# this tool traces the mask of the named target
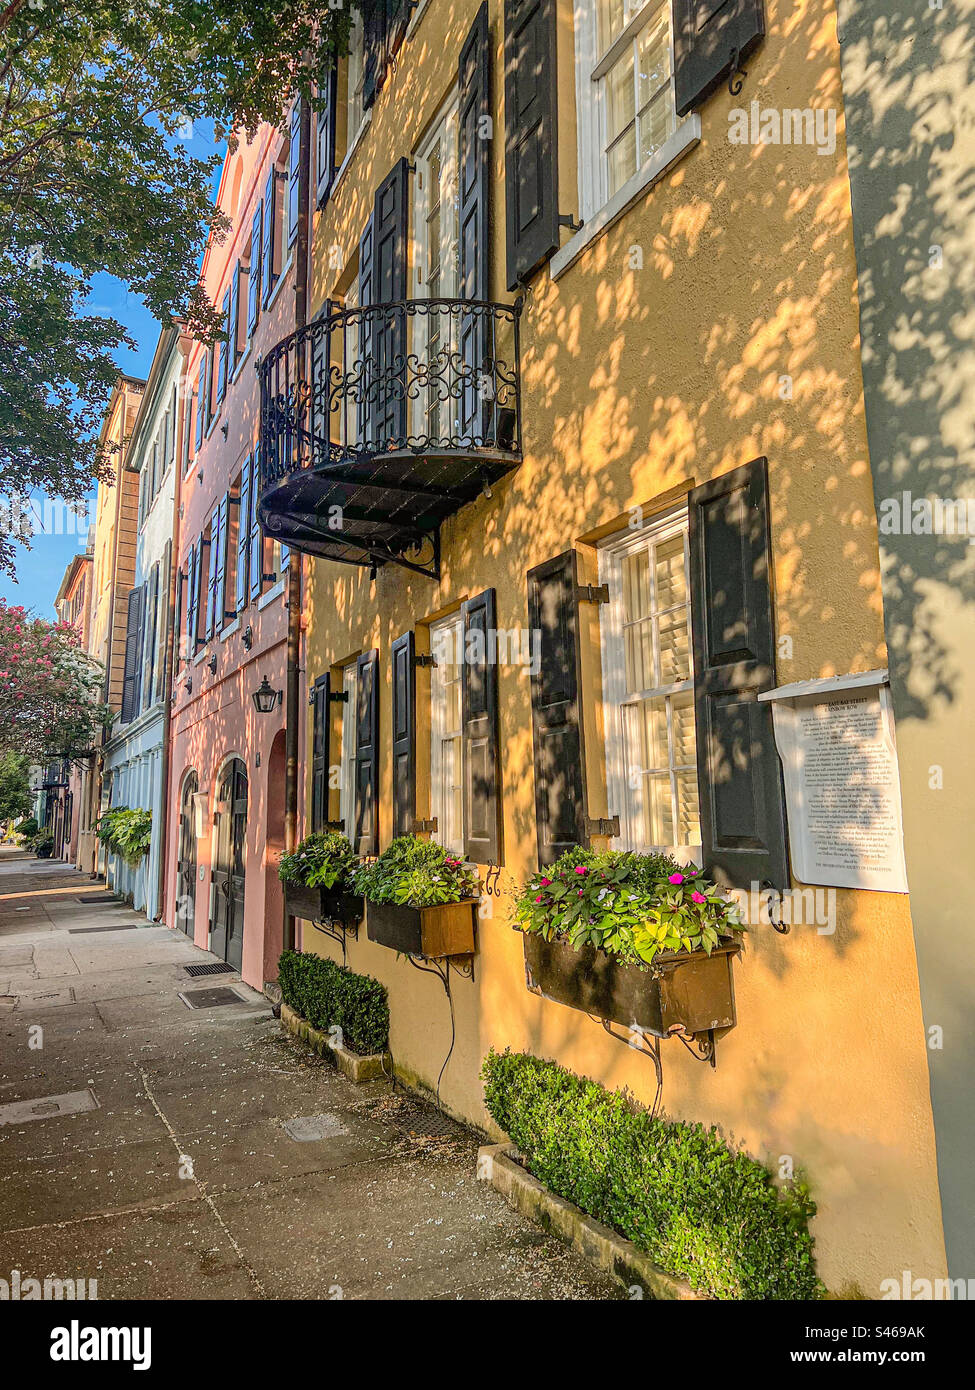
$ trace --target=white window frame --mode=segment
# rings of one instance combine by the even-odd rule
[[[632,808],[626,780],[625,742],[621,712],[624,704],[641,700],[651,693],[662,697],[694,692],[693,643],[690,591],[690,567],[687,506],[682,505],[659,516],[651,518],[641,528],[608,538],[599,550],[599,582],[608,586],[610,599],[601,620],[601,655],[604,690],[606,770],[609,812],[620,816],[620,835],[611,839],[611,847],[620,850],[669,853],[681,863],[701,863],[701,842],[686,845],[664,844],[647,845],[639,842],[634,830]],[[688,592],[687,612],[689,675],[685,680],[653,688],[638,695],[627,693],[623,631],[622,564],[624,557],[644,549],[649,541],[660,542],[669,540],[678,534],[683,537],[685,574]],[[677,824],[675,771],[671,766],[672,823]],[[654,626],[654,645],[656,662],[656,630]],[[702,790],[698,784],[699,808]]]
[[[350,31],[347,64],[346,105],[346,152],[351,152],[369,114],[363,109],[363,94],[365,71],[364,30],[362,13],[356,8],[353,12],[352,26]]]
[[[429,218],[432,207],[430,163],[435,146],[439,143],[441,150],[441,170],[439,190],[440,218],[440,244],[437,248],[441,279],[436,298],[456,298],[459,291],[459,239],[458,96],[456,89],[443,104],[413,156],[416,171],[413,183],[412,215],[413,227],[412,279],[417,299],[429,298],[428,281],[431,258],[428,232]],[[426,358],[430,319],[421,313],[413,317],[414,333],[413,351],[419,360]],[[422,393],[418,392],[413,405],[413,432],[419,435],[426,434],[427,404]],[[452,336],[456,327],[453,315],[447,314],[443,319]],[[443,412],[457,404],[445,400],[440,407]],[[457,432],[450,420],[445,433],[452,435]]]
[[[462,612],[458,611],[430,625],[430,644],[435,663],[431,670],[430,707],[431,717],[430,766],[430,793],[431,817],[437,821],[437,828],[432,837],[447,850],[463,856],[466,830],[464,823],[466,811],[463,724],[461,715],[457,730],[449,730],[446,723],[447,703],[443,663],[437,664],[437,653],[446,647],[457,657],[458,679],[462,680],[462,664],[464,652],[464,625]],[[443,745],[447,737],[457,737],[458,761],[456,772],[461,790],[460,803],[461,823],[451,839],[448,832],[448,799],[445,795]],[[462,712],[462,705],[459,701],[458,707]]]
[[[342,709],[340,752],[341,759],[339,793],[340,806],[339,817],[343,824],[345,836],[351,841],[354,833],[355,801],[357,682],[357,663],[353,660],[342,669],[342,689],[346,696]]]
[[[585,224],[610,200],[608,164],[604,157],[606,123],[605,92],[600,80],[646,24],[653,22],[659,11],[666,8],[669,15],[670,41],[670,85],[672,107],[676,110],[675,80],[674,27],[671,0],[626,0],[627,14],[623,29],[603,55],[599,51],[597,0],[577,0],[574,15],[576,54],[576,82],[580,194],[580,216]],[[655,155],[612,195],[614,199],[632,184],[646,180],[648,171],[653,170],[657,159]],[[676,129],[680,130],[681,120],[675,115]]]

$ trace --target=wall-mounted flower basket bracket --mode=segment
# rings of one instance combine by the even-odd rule
[[[688,1039],[696,1045],[696,1056],[714,1065],[714,1034],[737,1026],[732,966],[741,948],[737,941],[721,945],[709,955],[702,951],[687,953],[666,952],[658,956],[651,971],[625,963],[588,945],[576,950],[563,941],[547,942],[537,933],[524,933],[526,985],[533,992],[628,1030],[631,1036],[649,1035],[663,1039],[676,1036],[688,1046]]]
[[[289,915],[312,922],[316,929],[337,942],[343,949],[343,964],[346,959],[346,940],[348,936],[358,940],[359,925],[364,915],[364,901],[362,896],[334,888],[313,887],[286,884],[285,889],[286,908]]]
[[[406,955],[435,960],[459,956],[472,956],[476,950],[474,921],[478,899],[466,899],[461,902],[418,908],[407,905],[369,903],[366,916],[367,934],[371,941]]]

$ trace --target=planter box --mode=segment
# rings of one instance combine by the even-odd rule
[[[468,899],[457,903],[420,908],[403,905],[369,903],[367,913],[367,934],[371,941],[402,953],[436,958],[474,954],[474,917],[477,899]]]
[[[642,970],[587,945],[577,951],[563,941],[547,942],[536,933],[523,933],[528,988],[541,996],[629,1028],[635,1025],[654,1036],[666,1037],[676,1030],[691,1034],[731,1028],[736,1024],[732,964],[741,947],[736,941],[716,948],[709,957],[703,950],[688,954],[667,952],[657,957],[652,971]]]
[[[290,915],[309,921],[335,920],[347,924],[357,923],[363,916],[363,897],[334,888],[329,889],[287,884],[285,888],[287,910]]]
[[[327,1034],[315,1028],[286,1004],[280,1003],[280,1019],[284,1028],[312,1048],[319,1056],[331,1058],[340,1071],[356,1084],[378,1079],[391,1074],[391,1060],[388,1052],[373,1054],[358,1054],[329,1042]]]

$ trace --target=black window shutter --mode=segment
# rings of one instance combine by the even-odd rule
[[[263,200],[259,200],[252,221],[249,277],[248,284],[247,332],[249,338],[259,318],[262,275],[262,242]]]
[[[416,812],[416,765],[415,750],[416,728],[415,693],[415,633],[411,630],[396,638],[391,649],[392,681],[392,732],[393,833],[394,837],[412,833]]]
[[[175,587],[175,604],[173,616],[174,649],[173,656],[174,674],[178,667],[180,662],[183,658],[186,592],[185,587],[185,575],[183,569],[178,569],[176,574]]]
[[[301,102],[296,101],[292,110],[290,122],[288,189],[288,214],[287,233],[289,246],[293,243],[297,234],[299,194],[300,159],[300,118]]]
[[[172,541],[167,538],[159,571],[159,615],[156,654],[156,678],[154,698],[157,702],[165,697],[166,676],[167,636],[169,630],[171,573],[172,561]],[[174,632],[179,631],[177,622]],[[177,597],[179,580],[177,575]]]
[[[144,584],[145,600],[143,628],[143,641],[141,659],[141,671],[139,708],[144,711],[151,705],[153,698],[153,682],[156,671],[156,633],[158,617],[159,589],[159,565],[157,561]]]
[[[235,608],[238,613],[245,609],[248,599],[248,562],[250,551],[251,476],[252,460],[249,454],[243,463],[241,476],[237,539]]]
[[[191,661],[195,652],[195,642],[198,622],[197,617],[198,592],[197,583],[197,546],[195,542],[190,546],[187,558],[186,589],[186,630],[185,635],[186,643],[185,660]]]
[[[781,772],[775,747],[770,706],[755,697],[774,685],[774,630],[772,609],[766,458],[761,458],[696,488],[689,496],[689,526],[697,752],[704,868],[721,883],[744,888],[768,882],[778,889],[788,888],[787,842]]]
[[[316,113],[316,200],[320,205],[327,199],[335,173],[336,157],[337,72],[333,66],[319,94],[323,104]]]
[[[508,289],[514,290],[559,247],[557,147],[557,57],[555,0],[505,0],[504,78],[505,116],[505,183]]]
[[[528,571],[528,599],[529,627],[539,644],[539,672],[531,676],[531,692],[538,861],[541,866],[551,865],[567,848],[589,845],[584,764],[584,743],[580,699],[580,664],[577,595],[577,556],[572,549]]]
[[[207,600],[205,628],[205,637],[208,642],[213,637],[215,628],[219,620],[216,603],[218,559],[220,551],[220,508],[218,503],[211,516],[209,539],[204,539],[204,544],[208,549],[208,565],[206,589]]]
[[[362,103],[364,112],[371,108],[385,79],[387,46],[386,37],[387,14],[385,0],[376,0],[363,8],[363,76]]]
[[[138,681],[141,670],[142,622],[142,609],[143,587],[131,589],[128,596],[126,640],[123,674],[123,687],[121,711],[121,723],[128,723],[134,718],[137,711],[138,689]]]
[[[226,579],[229,539],[229,525],[230,495],[225,493],[219,505],[217,541],[218,545],[215,578],[214,623],[215,630],[219,632],[225,622],[231,615],[227,610]]]
[[[408,161],[400,159],[376,191],[373,213],[360,240],[359,273],[359,305],[399,302],[407,297],[408,193]],[[405,316],[401,313],[378,319],[365,319],[361,331],[360,354],[365,378],[360,391],[359,418],[360,443],[383,441],[386,445],[406,435],[406,393],[391,379],[395,364],[405,362]]]
[[[263,212],[264,218],[262,238],[262,304],[266,306],[277,279],[278,234],[279,220],[278,215],[279,193],[277,171],[272,167],[268,174],[263,201]]]
[[[459,105],[459,230],[461,297],[473,300],[489,300],[490,237],[490,207],[489,203],[491,142],[487,137],[490,114],[490,36],[487,4],[485,0],[461,50],[458,75]],[[468,315],[460,319],[460,350],[463,361],[471,374],[461,402],[461,435],[476,437],[490,432],[481,428],[477,418],[480,395],[477,376],[484,368],[488,350],[485,319],[480,315]],[[492,404],[486,401],[488,413]]]
[[[355,763],[354,830],[352,839],[353,847],[359,855],[378,854],[378,778],[379,718],[378,651],[374,649],[360,655],[357,661],[357,691]]]
[[[764,0],[673,0],[675,84],[677,114],[682,116],[702,103],[730,73],[733,54],[737,52],[739,61],[750,53],[765,35]]]
[[[326,672],[316,680],[313,689],[312,781],[311,794],[311,828],[313,832],[322,830],[328,818],[328,799],[329,739],[330,707],[329,703],[330,677]]]
[[[463,603],[465,658],[462,671],[462,711],[465,818],[465,856],[475,864],[501,863],[501,784],[498,724],[498,674],[496,638],[495,590],[489,589]]]

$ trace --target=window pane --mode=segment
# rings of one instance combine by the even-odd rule
[[[686,609],[681,609],[674,613],[662,616],[658,621],[658,635],[660,658],[660,684],[670,685],[689,678],[690,674],[689,647]]]
[[[606,80],[607,120],[607,144],[611,144],[633,120],[636,112],[633,76],[633,50],[628,45],[628,52],[609,70]]]
[[[676,776],[678,811],[678,821],[675,841],[669,842],[679,845],[700,845],[701,841],[697,773],[693,771],[677,771]]]
[[[694,767],[696,763],[696,732],[693,696],[691,692],[673,696],[671,700],[671,732],[673,744],[673,762],[676,767]]]
[[[604,53],[610,44],[621,31],[624,25],[624,0],[599,0],[598,13],[599,52]]]
[[[615,145],[610,148],[607,154],[609,177],[609,191],[611,197],[636,171],[636,133],[635,126],[631,125]]]
[[[648,26],[637,38],[638,62],[639,104],[642,108],[664,85],[669,83],[670,73],[670,54],[669,29],[665,8],[659,21]]]
[[[656,605],[658,609],[666,609],[687,602],[687,592],[684,562],[684,544],[682,535],[677,535],[656,545],[654,559],[656,595]]]
[[[658,95],[642,113],[639,118],[640,142],[640,163],[642,167],[674,132],[675,122],[671,102],[670,90],[668,86]]]

